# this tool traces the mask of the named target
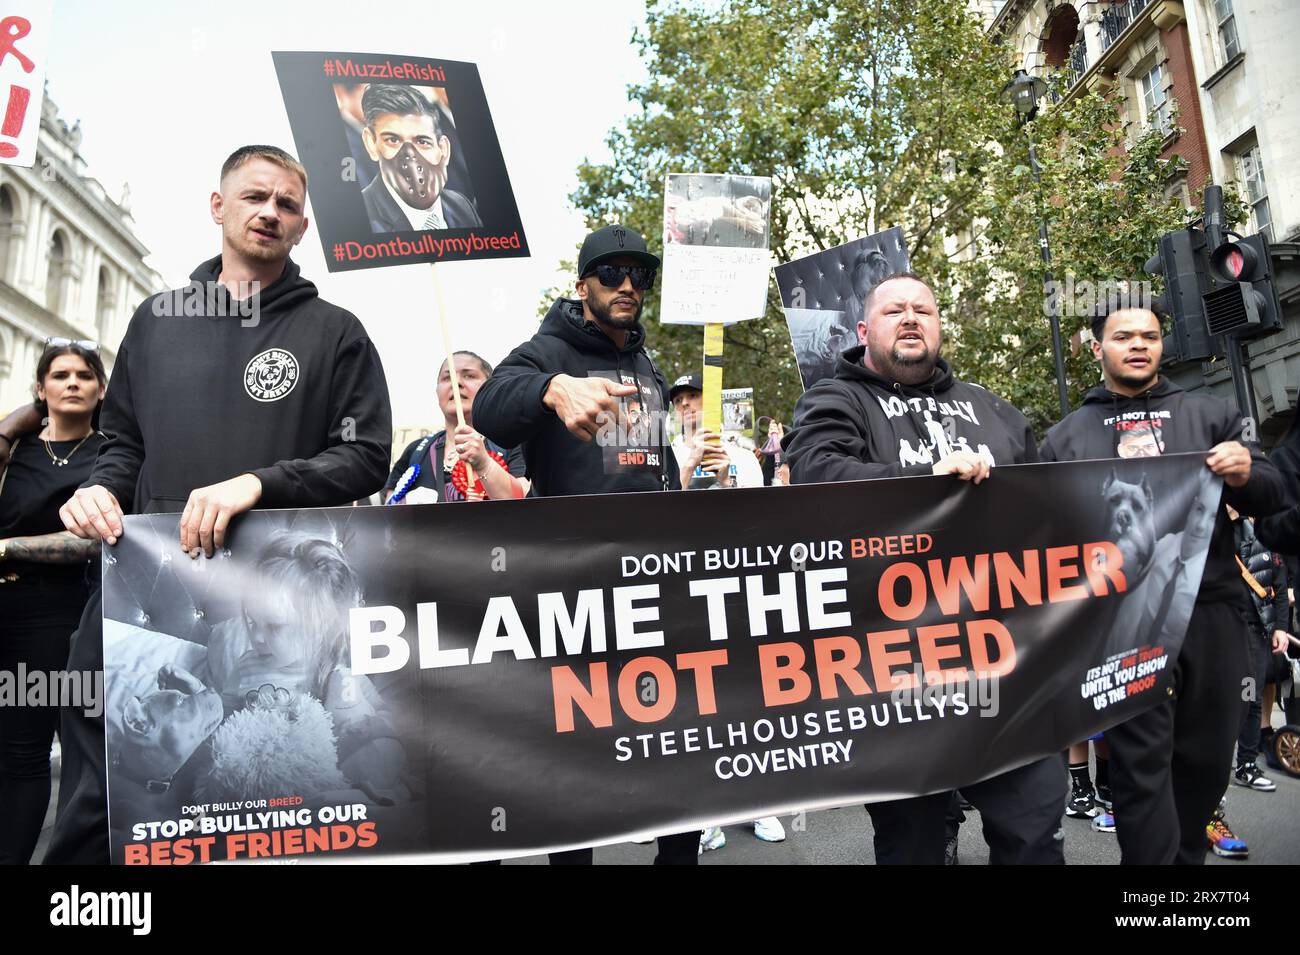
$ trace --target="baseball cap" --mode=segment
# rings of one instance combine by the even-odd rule
[[[671,387],[669,394],[669,399],[671,402],[678,392],[688,390],[703,391],[702,376],[698,373],[689,373],[681,376],[676,379]]]
[[[649,252],[643,237],[637,231],[614,223],[590,233],[583,242],[578,259],[578,273],[580,278],[588,275],[599,265],[613,258],[630,257],[647,267],[657,269],[661,266],[660,259]]]

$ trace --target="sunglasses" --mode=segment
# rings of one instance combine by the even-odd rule
[[[646,291],[653,286],[656,275],[656,269],[640,266],[631,266],[599,265],[592,271],[602,286],[612,289],[617,289],[621,287],[625,278],[630,278],[634,289],[642,291]]]
[[[100,352],[100,343],[90,340],[76,340],[63,337],[47,337],[44,341],[44,348],[47,349],[74,346],[84,350],[96,353]]]

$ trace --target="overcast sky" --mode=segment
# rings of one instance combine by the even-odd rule
[[[632,30],[644,20],[643,4],[626,0],[536,3],[477,0],[473,3],[248,2],[244,0],[114,4],[85,0],[57,0],[47,73],[51,95],[68,123],[81,119],[88,170],[114,198],[128,181],[138,235],[153,252],[149,260],[169,285],[182,284],[195,265],[219,252],[219,230],[209,218],[208,201],[224,157],[239,144],[264,141],[295,151],[270,54],[272,50],[374,52],[468,61],[478,65],[533,257],[439,266],[456,348],[468,348],[495,362],[535,330],[542,291],[569,278],[556,271],[560,259],[572,259],[585,229],[567,201],[581,159],[606,157],[605,133],[629,111],[626,88],[646,74],[631,44]],[[324,297],[358,314],[382,352],[397,426],[438,425],[433,383],[442,355],[427,264],[329,274],[313,224],[294,257]]]

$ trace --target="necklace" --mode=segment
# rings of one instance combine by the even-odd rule
[[[52,449],[50,441],[48,438],[43,439],[44,446],[53,465],[57,467],[63,467],[69,464],[70,459],[83,444],[93,435],[98,432],[92,430],[91,433],[82,438],[64,457],[60,457],[56,456]]]

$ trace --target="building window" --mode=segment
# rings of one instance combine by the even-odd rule
[[[1266,183],[1258,143],[1238,156],[1239,174],[1245,188],[1246,199],[1252,210],[1253,231],[1265,233],[1269,240],[1274,240],[1271,225],[1271,214],[1269,206]]]
[[[8,187],[0,188],[0,279],[7,280],[9,275],[9,263],[11,243],[16,219],[16,207],[11,191]]]
[[[1220,43],[1223,51],[1225,63],[1231,60],[1241,52],[1235,24],[1235,17],[1232,5],[1232,0],[1214,0],[1214,11]]]
[[[1171,129],[1168,100],[1164,88],[1164,80],[1161,68],[1159,63],[1139,79],[1139,86],[1143,107],[1144,121],[1148,127],[1156,128],[1167,135]]]
[[[113,314],[114,296],[114,290],[111,276],[107,268],[101,267],[99,272],[97,304],[97,328],[100,341],[110,338],[110,326]]]
[[[63,281],[68,262],[68,253],[67,244],[61,232],[56,230],[52,235],[49,243],[46,285],[46,301],[48,309],[56,314],[61,314],[63,303]]]

